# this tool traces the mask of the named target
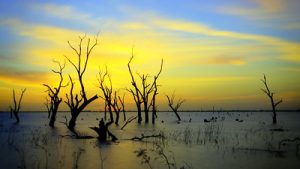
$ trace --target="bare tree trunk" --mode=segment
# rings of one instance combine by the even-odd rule
[[[110,121],[113,122],[114,122],[113,112],[112,109],[112,105],[108,105],[108,108],[110,116]]]
[[[107,103],[105,101],[105,107],[104,112],[105,110],[104,114],[105,112],[104,116],[104,120],[107,120]]]
[[[90,44],[90,38],[87,39],[86,47],[84,48],[85,50],[85,61],[83,58],[83,52],[82,48],[83,48],[82,42],[87,37],[83,36],[85,37],[79,37],[80,42],[79,40],[78,48],[75,48],[68,40],[68,43],[70,47],[75,53],[77,57],[77,63],[73,62],[71,59],[66,56],[65,57],[72,66],[73,66],[77,73],[78,80],[80,84],[80,94],[75,94],[75,98],[73,93],[74,83],[70,75],[69,74],[70,84],[71,82],[70,96],[66,95],[67,99],[68,100],[64,102],[70,107],[72,117],[70,119],[68,128],[72,131],[74,131],[74,128],[76,124],[76,120],[79,113],[83,111],[87,105],[91,104],[90,103],[98,98],[97,94],[88,99],[86,93],[85,88],[83,82],[83,76],[86,71],[86,70],[88,63],[89,57],[94,48],[98,43],[97,35],[95,38],[95,42],[92,44]]]
[[[72,115],[68,125],[68,128],[72,131],[74,131],[75,125],[76,127],[76,122],[78,115]]]
[[[273,124],[277,124],[277,117],[276,108],[281,102],[282,104],[282,99],[278,101],[275,103],[273,98],[274,94],[275,93],[271,92],[268,86],[266,77],[264,74],[263,79],[261,79],[261,80],[265,87],[265,89],[260,89],[269,97],[272,107],[273,116],[272,121],[273,119]]]
[[[133,53],[133,48],[132,50],[132,56],[129,61],[127,67],[128,65],[128,69],[131,77],[132,82],[131,83],[134,88],[134,90],[130,90],[131,93],[134,98],[136,104],[138,117],[138,123],[141,123],[142,122],[141,109],[142,111],[141,107],[142,101],[140,94],[139,88],[137,86],[135,79],[131,70],[130,64],[134,56]]]
[[[178,119],[178,121],[181,121],[181,119],[177,111],[178,110],[173,110],[173,111]]]
[[[26,90],[26,89],[27,88],[23,89],[20,97],[18,103],[17,103],[15,94],[15,90],[13,88],[13,98],[14,106],[10,106],[11,114],[15,114],[14,115],[16,119],[16,123],[19,123],[20,121],[19,115],[18,114],[20,110],[21,106],[21,102],[24,94]]]
[[[60,99],[60,101],[56,103],[51,114],[50,121],[49,120],[49,125],[50,127],[54,127],[55,122],[56,120],[56,116],[58,109],[60,102],[61,104],[62,99]]]
[[[137,103],[136,102],[138,116],[138,123],[141,123],[142,121],[141,109],[141,105]]]
[[[152,124],[155,124],[155,120],[157,116],[156,111],[157,113],[156,106],[156,98],[157,92],[156,88],[157,90],[156,86],[155,88],[152,99],[151,103],[152,107]]]
[[[65,87],[69,84],[63,85],[62,86],[63,80],[63,70],[65,67],[65,61],[63,65],[59,62],[54,60],[53,62],[57,63],[59,67],[59,71],[52,70],[52,72],[59,75],[60,79],[59,83],[57,87],[50,87],[50,86],[46,84],[42,84],[46,87],[47,87],[48,97],[50,98],[50,102],[46,96],[46,102],[45,104],[47,108],[48,112],[48,119],[50,115],[51,116],[50,118],[49,125],[50,127],[54,127],[56,116],[59,106],[62,101],[62,98],[59,98],[59,94],[62,87]]]
[[[14,115],[16,119],[16,123],[19,123],[20,121],[19,116],[17,112],[14,112]]]
[[[179,122],[180,120],[181,122],[181,119],[178,113],[178,110],[179,108],[185,100],[184,100],[180,98],[176,103],[175,105],[174,101],[175,97],[175,93],[174,92],[170,98],[167,94],[166,96],[168,100],[168,104],[169,106],[175,114]]]
[[[123,121],[126,121],[126,116],[125,103],[124,98],[125,100],[125,93],[122,98],[122,100],[120,96],[118,96],[119,102],[121,103],[122,109],[121,107],[123,114]]]
[[[129,73],[130,73],[132,81],[132,85],[134,88],[134,90],[129,90],[132,94],[136,103],[137,108],[138,112],[138,120],[139,124],[142,120],[141,115],[142,108],[141,110],[141,105],[143,102],[145,117],[145,123],[149,123],[149,110],[151,106],[152,103],[153,105],[153,99],[157,98],[156,97],[152,97],[152,100],[148,100],[152,93],[154,94],[152,95],[156,95],[157,93],[157,87],[156,83],[158,78],[161,73],[163,66],[163,59],[161,62],[160,70],[154,78],[152,83],[148,83],[147,80],[150,76],[147,74],[139,75],[141,82],[141,88],[143,89],[139,89],[137,85],[134,77],[131,70],[130,64],[134,56],[132,51],[132,56],[128,64]],[[153,93],[155,91],[156,93]]]
[[[116,116],[115,123],[117,125],[119,125],[119,112],[116,112]]]
[[[154,109],[152,113],[152,124],[155,124],[155,120],[157,117],[157,113],[155,109]]]
[[[113,122],[114,122],[113,113],[112,106],[113,108],[112,97],[113,88],[110,74],[109,74],[106,66],[105,72],[99,71],[98,76],[99,87],[102,92],[103,96],[100,96],[104,101],[109,113],[110,117],[110,121]],[[108,85],[106,82],[107,80],[109,83]]]
[[[49,125],[50,127],[54,127],[54,124],[56,120],[56,114],[53,114],[50,118]]]
[[[273,124],[277,124],[277,115],[275,106],[273,98],[274,97],[270,98],[271,100],[273,115]]]
[[[146,101],[146,107],[144,108],[145,118],[145,123],[148,123],[149,121],[149,111],[147,107],[148,107],[148,103]]]

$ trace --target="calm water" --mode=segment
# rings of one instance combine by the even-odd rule
[[[0,168],[70,168],[74,167],[94,169],[100,168],[103,163],[103,168],[116,169],[130,168],[134,169],[145,168],[167,168],[166,161],[160,154],[166,154],[170,163],[176,163],[176,167],[194,168],[300,168],[299,161],[300,157],[296,155],[296,146],[299,142],[289,143],[281,147],[283,153],[279,155],[270,151],[277,150],[280,140],[300,137],[300,113],[294,112],[278,112],[278,125],[272,125],[272,114],[268,112],[223,112],[219,113],[203,112],[181,112],[182,122],[178,124],[175,115],[169,112],[160,112],[155,124],[138,124],[134,121],[126,126],[124,130],[120,130],[124,123],[121,116],[119,126],[111,125],[110,130],[120,139],[118,143],[99,143],[97,139],[77,140],[65,135],[71,134],[63,123],[65,120],[64,116],[70,119],[69,113],[58,113],[55,129],[48,128],[47,113],[21,113],[21,124],[14,125],[14,120],[9,118],[9,113],[0,113],[0,138],[1,143],[0,160]],[[78,117],[77,130],[82,134],[97,137],[96,133],[88,127],[98,126],[98,120],[103,117],[103,113],[84,112]],[[135,136],[143,135],[163,134],[165,139],[154,138],[146,139],[142,142],[127,140]],[[137,157],[135,151],[144,150],[150,159],[149,164],[143,163],[143,157]],[[216,117],[216,122],[204,123],[204,119],[210,119]],[[287,130],[283,132],[271,132],[275,128],[281,128]],[[128,113],[127,117],[135,116],[135,113]]]

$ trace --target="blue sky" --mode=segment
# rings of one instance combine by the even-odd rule
[[[120,88],[129,87],[127,82],[126,65],[133,45],[137,54],[136,61],[136,71],[154,74],[159,65],[160,59],[165,59],[165,71],[161,78],[162,88],[162,93],[171,93],[175,89],[179,96],[189,100],[185,105],[187,109],[210,108],[214,105],[225,108],[255,109],[268,108],[268,102],[260,90],[261,84],[259,80],[263,73],[267,74],[279,96],[285,100],[284,108],[296,108],[300,101],[300,82],[297,78],[300,72],[300,23],[299,14],[300,2],[296,0],[248,0],[186,1],[172,0],[161,1],[155,0],[135,1],[55,1],[14,1],[2,0],[0,4],[1,13],[0,18],[0,89],[4,96],[0,100],[6,104],[1,105],[0,109],[5,109],[9,103],[12,88],[29,88],[28,98],[44,97],[42,83],[53,83],[53,76],[50,71],[54,64],[49,64],[53,58],[62,60],[62,56],[71,53],[66,42],[69,40],[76,44],[77,36],[85,34],[92,36],[98,33],[101,44],[95,52],[95,57],[91,60],[90,73],[86,78],[91,81],[95,81],[95,75],[99,66],[108,65],[115,79],[116,86]],[[25,103],[25,108],[41,109],[43,105],[40,100],[34,99]],[[90,83],[90,92],[99,92],[94,83]],[[162,107],[166,109],[164,96],[159,97]]]

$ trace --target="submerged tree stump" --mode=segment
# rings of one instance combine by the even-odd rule
[[[104,120],[102,118],[99,123],[99,127],[89,127],[93,130],[98,134],[98,137],[99,141],[103,141],[106,142],[107,140],[107,136],[111,137],[111,140],[115,142],[115,141],[119,139],[113,134],[109,131],[108,127],[114,122],[112,121],[111,121],[105,124]]]

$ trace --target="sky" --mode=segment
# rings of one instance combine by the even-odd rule
[[[132,48],[134,56],[132,63],[133,74],[138,78],[137,74],[149,74],[151,79],[159,71],[161,59],[164,60],[163,70],[158,80],[159,88],[159,94],[157,100],[159,110],[168,110],[166,95],[176,94],[176,98],[186,99],[180,109],[189,110],[222,109],[270,109],[270,103],[267,96],[261,91],[263,74],[267,75],[267,80],[276,100],[283,99],[278,109],[300,109],[300,29],[299,0],[216,0],[212,1],[196,0],[181,1],[177,0],[143,0],[139,1],[119,0],[104,1],[100,0],[79,1],[39,0],[0,0],[0,110],[7,111],[12,103],[12,90],[16,89],[16,94],[20,95],[22,88],[27,89],[22,102],[22,110],[46,110],[44,103],[47,95],[46,88],[41,84],[57,85],[59,79],[51,70],[57,70],[57,66],[53,60],[63,63],[66,56],[75,61],[76,55],[69,46],[68,41],[74,46],[78,46],[79,36],[85,36],[93,41],[97,33],[99,43],[92,52],[84,78],[87,93],[89,97],[95,94],[101,95],[97,78],[98,71],[107,67],[112,79],[113,86],[121,95],[125,94],[126,109],[135,109],[133,99],[126,89],[131,88],[130,75],[127,68],[127,64],[132,54]],[[98,99],[85,109],[90,110],[103,110],[103,99]],[[64,74],[66,84],[70,75],[75,78],[73,67],[67,61]],[[65,94],[69,92],[69,86],[61,90],[61,97],[65,98]],[[62,103],[60,110],[68,110],[67,105]]]

